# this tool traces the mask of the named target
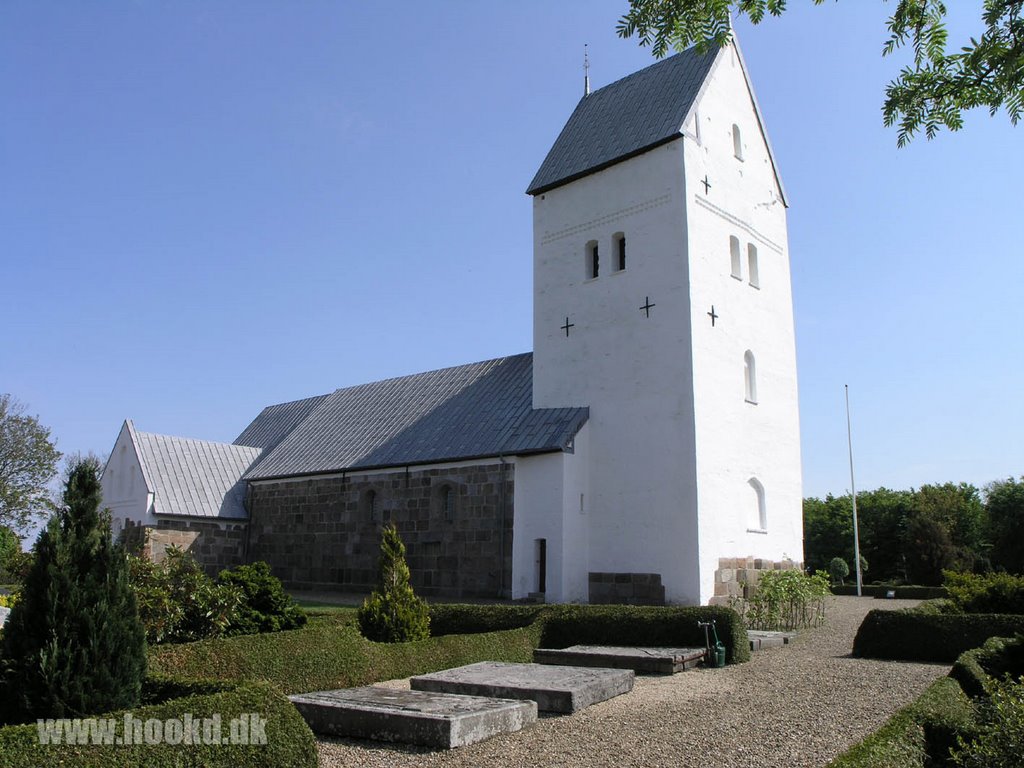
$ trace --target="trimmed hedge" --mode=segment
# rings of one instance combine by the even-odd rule
[[[246,683],[218,693],[190,696],[132,710],[130,714],[139,720],[181,718],[187,712],[199,719],[219,714],[222,720],[222,736],[228,736],[230,719],[253,712],[266,719],[266,745],[85,745],[40,745],[37,726],[33,724],[0,728],[0,764],[8,768],[45,768],[61,766],[89,766],[95,768],[176,768],[182,766],[200,766],[212,768],[273,768],[286,765],[298,768],[317,768],[317,755],[314,736],[294,706],[279,691],[264,683]],[[123,723],[124,711],[102,716]]]
[[[366,685],[375,682],[425,673],[485,660],[529,662],[540,637],[540,626],[474,635],[453,635],[406,643],[384,644],[367,641],[352,622],[311,621],[307,628],[284,632],[221,638],[175,646],[162,646],[151,649],[149,663],[152,672],[179,678],[204,676],[222,680],[264,680],[274,684],[286,694]]]
[[[571,606],[558,605],[549,607],[543,614],[542,648],[563,648],[576,644],[603,645],[627,645],[703,647],[705,642],[703,629],[698,626],[699,621],[715,620],[718,637],[726,647],[726,659],[729,664],[750,661],[750,651],[747,633],[739,614],[730,608],[718,607]]]
[[[947,597],[947,588],[940,586],[902,585],[900,586],[871,584],[862,586],[862,596],[886,599],[888,591],[895,590],[895,599],[914,599],[927,600]],[[831,590],[834,595],[843,596],[856,596],[856,584],[851,585],[832,585]]]
[[[965,652],[958,657],[949,675],[958,681],[968,696],[977,697],[986,695],[986,683],[993,678],[999,679],[1009,674],[1014,680],[1024,674],[1024,638],[991,637],[982,646]]]
[[[1024,631],[1024,616],[997,614],[943,614],[921,613],[906,609],[897,611],[873,610],[868,613],[857,632],[853,647],[853,656],[898,660],[952,663],[964,652],[982,645],[991,637],[1011,636]]]
[[[550,610],[550,606],[538,605],[524,606],[453,604],[430,604],[431,635],[435,636],[489,632],[522,628],[533,624],[545,610]]]
[[[948,756],[950,747],[956,744],[957,735],[969,736],[975,727],[974,707],[955,680],[945,677],[937,680],[916,700],[896,713],[876,732],[829,763],[827,768],[919,768],[925,765],[941,764]]]

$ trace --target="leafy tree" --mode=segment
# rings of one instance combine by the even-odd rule
[[[914,511],[938,522],[946,531],[955,550],[955,567],[961,570],[972,571],[985,546],[983,537],[985,518],[985,510],[979,491],[975,486],[964,483],[946,483],[942,485],[924,485],[916,493],[914,499]]]
[[[1024,573],[1024,477],[1017,481],[1012,477],[1006,480],[993,482],[986,489],[987,535],[991,545],[991,554],[993,565],[1014,573]]]
[[[907,521],[913,509],[914,491],[895,491],[884,488],[873,490],[858,493],[858,515],[860,534],[860,547],[862,558],[874,564],[873,579],[882,581],[903,580],[907,578],[903,548],[904,535]],[[862,562],[862,574],[868,570]]]
[[[953,570],[958,560],[958,553],[950,538],[947,528],[936,518],[917,510],[908,521],[904,542],[909,577],[912,582],[918,584],[936,586],[942,583],[944,570]]]
[[[2,664],[0,702],[5,722],[23,722],[42,717],[83,717],[138,705],[145,666],[145,637],[128,577],[126,558],[122,548],[112,542],[108,512],[99,510],[101,496],[97,465],[85,461],[72,471],[63,496],[64,507],[51,519],[36,544],[36,557],[19,599],[8,618],[0,645]]]
[[[809,572],[828,569],[831,557],[841,557],[848,562],[853,561],[853,529],[851,500],[849,496],[835,497],[830,494],[823,500],[815,498],[805,498],[803,505],[804,550],[805,566]]]
[[[982,20],[985,30],[957,52],[949,52],[945,0],[897,0],[887,24],[889,35],[882,49],[885,57],[904,47],[913,50],[913,65],[904,67],[887,88],[882,112],[886,127],[898,124],[898,145],[902,147],[921,129],[930,140],[943,127],[956,131],[962,127],[964,111],[983,105],[993,115],[1003,107],[1015,126],[1024,110],[1024,0],[985,0]],[[786,10],[786,0],[630,0],[628,13],[621,18],[616,29],[621,38],[637,36],[642,46],[650,45],[659,59],[672,47],[681,50],[695,43],[699,50],[727,44],[732,36],[730,13],[745,15],[756,25],[768,15],[779,16]],[[812,0],[819,6],[825,0]]]
[[[395,526],[390,525],[383,527],[379,565],[379,581],[377,587],[364,602],[358,613],[358,619],[363,635],[373,641],[391,643],[429,638],[429,611],[425,602],[416,596],[409,582],[410,572],[405,560],[405,547]]]
[[[7,583],[12,577],[11,573],[21,550],[21,543],[20,538],[11,528],[4,526],[0,526],[0,583]]]
[[[26,527],[33,517],[40,517],[51,513],[54,507],[47,488],[48,482],[55,476],[60,455],[50,438],[50,430],[39,423],[37,417],[25,414],[25,406],[8,394],[0,394],[0,523],[20,528]]]
[[[850,573],[850,569],[845,560],[839,557],[835,557],[830,561],[829,568],[829,572],[833,583],[842,585],[845,579]]]

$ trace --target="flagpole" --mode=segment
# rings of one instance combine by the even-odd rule
[[[859,545],[859,534],[856,493],[854,477],[854,468],[852,446],[852,433],[850,413],[848,385],[844,385],[845,392],[848,428],[848,442],[851,480],[851,491],[853,515],[854,545],[855,554],[856,572],[857,596],[862,596],[862,575]]]

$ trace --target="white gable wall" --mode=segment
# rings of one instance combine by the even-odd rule
[[[132,439],[130,425],[126,422],[122,427],[101,477],[102,505],[111,510],[114,536],[118,535],[124,526],[125,521],[129,520],[141,525],[156,525],[156,518],[151,512],[153,498],[145,479],[136,449]]]
[[[695,412],[702,604],[714,594],[714,576],[720,556],[802,560],[801,479],[795,345],[785,207],[743,73],[741,59],[732,48],[723,51],[696,108],[698,142],[688,135],[685,145],[690,252]],[[744,354],[750,350],[755,359],[756,405],[745,401]],[[755,492],[749,482],[753,478],[763,485],[767,523],[763,533],[758,518]],[[733,278],[729,236],[739,239],[742,279]],[[748,257],[750,243],[757,249],[757,288],[752,286]],[[742,161],[734,156],[733,125],[738,125],[743,142]],[[713,328],[708,313],[713,305],[718,317]],[[700,182],[706,176],[712,185],[707,193]]]
[[[589,492],[584,499],[589,537],[589,571],[661,573],[668,601],[695,603],[699,596],[697,558],[693,412],[682,141],[675,141],[534,198],[534,407],[589,406]],[[613,236],[620,231],[626,235],[627,261],[625,271],[614,272]],[[588,279],[586,245],[597,240],[601,255],[601,271],[596,279]],[[647,297],[654,306],[648,318],[640,309]],[[569,336],[561,329],[569,317]]]

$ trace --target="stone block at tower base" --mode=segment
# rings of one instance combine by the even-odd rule
[[[534,701],[498,699],[371,686],[356,688],[300,694],[289,697],[314,732],[321,735],[353,737],[414,744],[446,749],[472,744],[502,733],[517,731],[537,720],[537,707]]]
[[[536,649],[533,654],[534,662],[541,664],[631,669],[636,673],[659,674],[671,674],[690,669],[700,664],[705,655],[705,648],[637,647],[594,646],[578,645],[563,649]]]
[[[527,699],[535,701],[541,711],[571,713],[596,703],[628,692],[632,689],[635,676],[633,670],[493,662],[483,662],[412,678],[411,685],[414,690],[430,691],[478,696],[490,696],[511,699]]]

